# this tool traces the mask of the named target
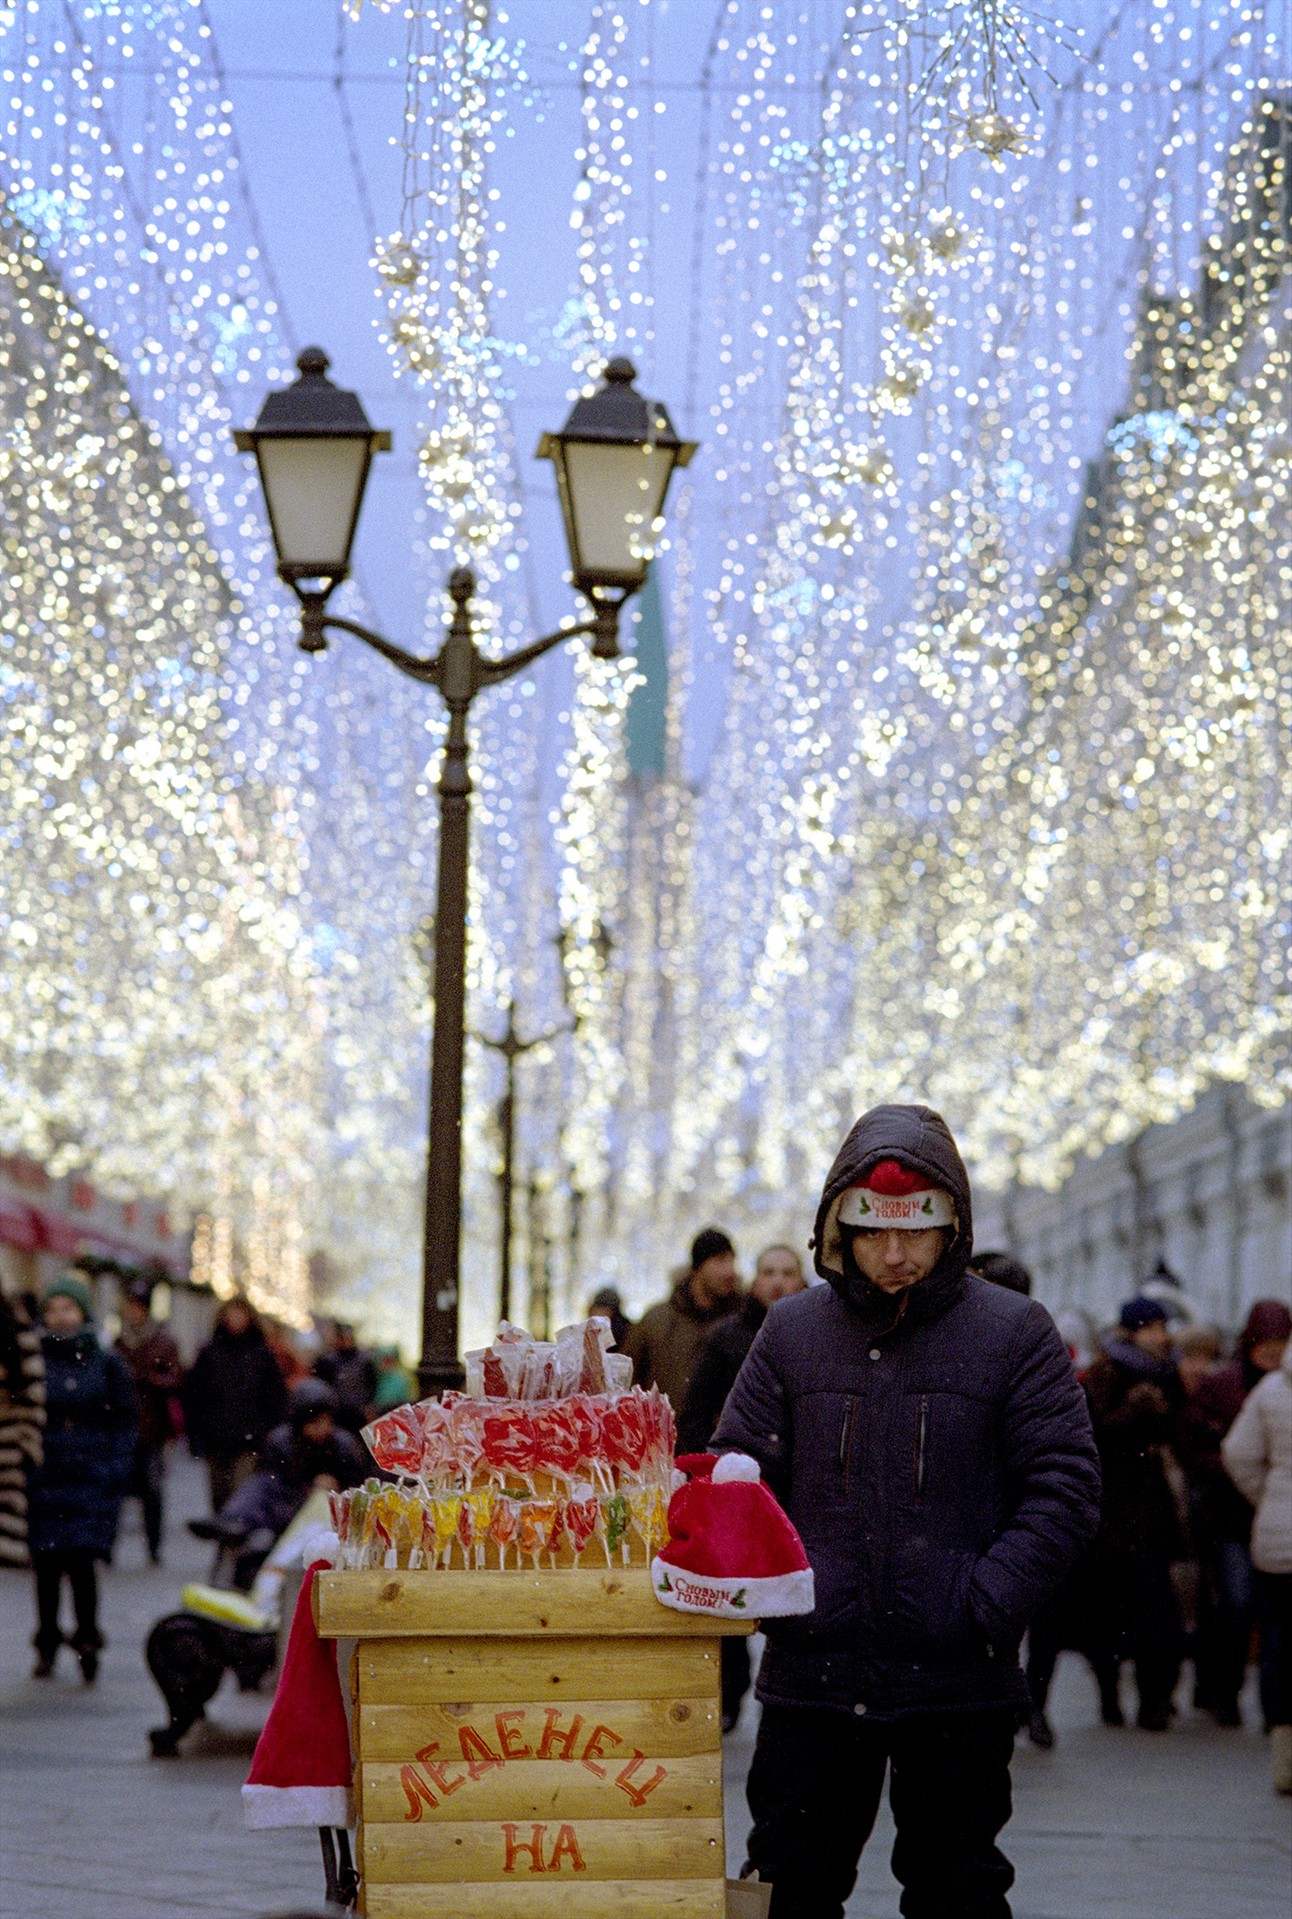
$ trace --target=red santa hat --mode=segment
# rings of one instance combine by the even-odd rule
[[[840,1197],[837,1214],[838,1224],[858,1228],[895,1228],[907,1230],[957,1226],[957,1219],[951,1195],[930,1183],[927,1176],[891,1158],[879,1162],[859,1185],[848,1188]]]
[[[275,1696],[242,1791],[245,1824],[254,1829],[291,1826],[346,1827],[354,1826],[353,1772],[348,1721],[338,1673],[335,1648],[320,1638],[314,1621],[313,1590],[318,1571],[328,1568],[328,1560],[315,1560],[302,1582]]]
[[[682,1456],[676,1464],[691,1477],[673,1496],[669,1508],[670,1542],[651,1563],[652,1586],[659,1601],[682,1611],[744,1619],[810,1613],[814,1605],[813,1575],[798,1533],[761,1479],[758,1463],[746,1454],[730,1453],[717,1458],[711,1454]]]

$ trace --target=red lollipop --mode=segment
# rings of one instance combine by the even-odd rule
[[[491,1468],[500,1472],[510,1471],[527,1478],[536,1468],[536,1434],[532,1414],[517,1408],[510,1408],[506,1411],[491,1412],[484,1417],[482,1434],[484,1457]]]
[[[580,1464],[580,1435],[570,1411],[571,1401],[552,1401],[534,1418],[538,1435],[538,1468],[572,1480]]]
[[[420,1471],[423,1445],[422,1416],[418,1407],[410,1405],[395,1409],[365,1428],[362,1435],[378,1465],[385,1470],[415,1475]]]

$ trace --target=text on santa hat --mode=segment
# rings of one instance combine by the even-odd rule
[[[406,1823],[421,1820],[424,1806],[434,1808],[445,1798],[512,1760],[538,1759],[577,1763],[623,1792],[633,1807],[639,1810],[668,1776],[666,1767],[658,1764],[650,1771],[644,1752],[632,1746],[627,1760],[614,1750],[628,1743],[609,1726],[599,1723],[587,1729],[582,1715],[575,1713],[564,1726],[561,1707],[541,1707],[542,1727],[532,1726],[533,1745],[526,1740],[524,1722],[531,1717],[530,1709],[520,1707],[498,1711],[485,1731],[468,1721],[457,1728],[461,1762],[442,1757],[438,1740],[417,1751],[414,1764],[402,1765],[399,1779],[407,1799]],[[552,1863],[532,1870],[558,1870],[559,1861]]]
[[[927,1192],[922,1194],[891,1196],[868,1193],[860,1199],[859,1211],[862,1215],[880,1220],[904,1221],[931,1214],[933,1210],[932,1197]]]

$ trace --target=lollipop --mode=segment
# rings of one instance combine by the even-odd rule
[[[554,1401],[534,1413],[537,1469],[572,1480],[578,1469],[581,1457],[580,1432],[570,1412],[568,1401]]]
[[[517,1407],[489,1412],[483,1420],[482,1433],[483,1457],[492,1471],[499,1474],[512,1472],[528,1481],[536,1468],[536,1435],[532,1414],[526,1409]]]
[[[419,1466],[419,1477],[428,1484],[447,1481],[456,1474],[456,1461],[453,1451],[453,1435],[449,1420],[440,1401],[428,1401],[424,1408],[421,1456]]]
[[[667,1543],[669,1536],[665,1502],[659,1486],[650,1485],[635,1489],[628,1494],[629,1511],[633,1528],[644,1545],[646,1565],[650,1565],[657,1547]]]
[[[605,1539],[608,1559],[613,1552],[624,1543],[630,1519],[629,1502],[622,1493],[616,1493],[605,1503]],[[627,1549],[625,1544],[624,1563],[627,1564]]]
[[[469,1485],[484,1454],[483,1432],[490,1415],[489,1408],[494,1403],[487,1400],[471,1400],[457,1394],[445,1395],[443,1403],[450,1434],[449,1458],[452,1470],[459,1474]]]
[[[532,1499],[522,1503],[520,1507],[518,1534],[519,1550],[531,1556],[535,1570],[538,1570],[539,1555],[550,1548],[557,1521],[558,1508],[557,1501]]]
[[[451,1547],[457,1532],[462,1504],[461,1494],[442,1494],[430,1502],[434,1530],[435,1564],[439,1564],[442,1556],[446,1565],[451,1564]]]
[[[576,1555],[579,1559],[597,1528],[600,1517],[600,1506],[592,1486],[586,1482],[579,1482],[573,1486],[564,1507],[564,1528]]]
[[[483,1569],[485,1541],[490,1535],[491,1521],[498,1495],[493,1485],[467,1493],[464,1499],[464,1512],[469,1519],[470,1539],[468,1543],[472,1546],[476,1568]]]
[[[402,1406],[385,1415],[365,1428],[362,1435],[378,1465],[387,1471],[415,1475],[420,1471],[422,1452],[422,1419],[420,1407]]]
[[[489,1536],[499,1548],[499,1569],[505,1569],[507,1548],[517,1536],[521,1503],[506,1494],[499,1494],[496,1499],[489,1525]]]
[[[420,1525],[417,1542],[410,1552],[409,1564],[412,1569],[425,1565],[433,1569],[436,1565],[438,1553],[433,1512],[430,1504],[423,1504],[420,1508]]]

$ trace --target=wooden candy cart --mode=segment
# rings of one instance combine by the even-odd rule
[[[373,1919],[723,1919],[725,1879],[719,1674],[721,1636],[753,1632],[755,1623],[672,1611],[656,1601],[644,1567],[594,1571],[348,1571],[320,1573],[315,1588],[316,1621],[323,1637],[356,1639],[352,1673],[361,1910]]]

